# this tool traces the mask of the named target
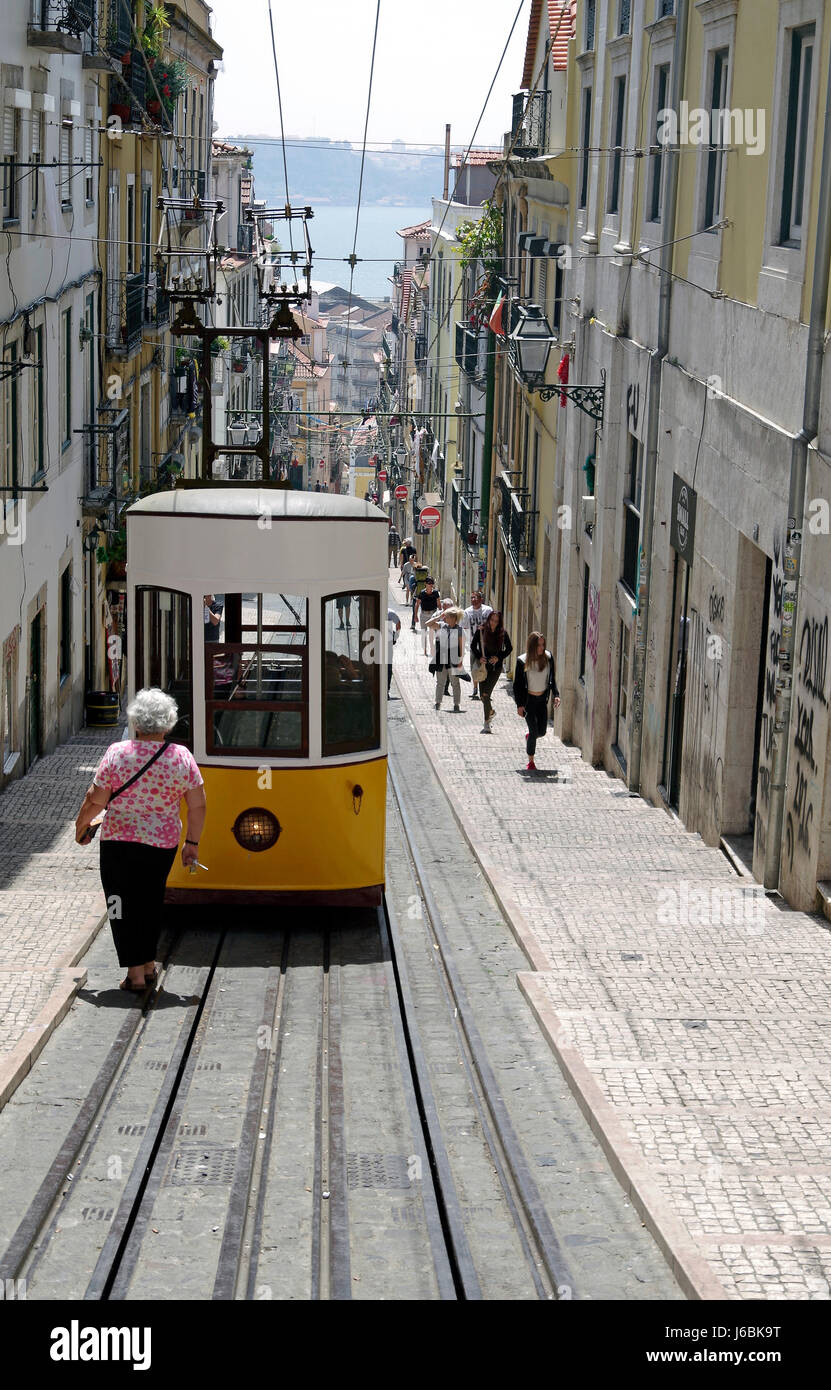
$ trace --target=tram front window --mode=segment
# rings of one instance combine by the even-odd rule
[[[268,753],[273,756],[305,756],[308,751],[307,636],[307,599],[285,594],[225,594],[220,639],[206,648],[206,689],[207,751],[220,755]]]
[[[377,593],[341,593],[323,600],[323,756],[335,756],[351,752],[370,750],[380,745],[380,671],[383,658],[379,625],[379,597]]]
[[[179,719],[169,738],[183,744],[192,750],[191,598],[185,593],[149,587],[139,587],[136,591],[136,653],[135,674],[136,688],[159,687],[174,698],[179,709]]]

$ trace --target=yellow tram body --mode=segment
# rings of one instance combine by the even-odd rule
[[[191,748],[205,780],[208,809],[195,876],[177,860],[168,881],[169,902],[374,904],[380,901],[384,880],[386,765],[387,518],[379,509],[360,499],[228,485],[154,494],[128,510],[128,662],[130,695],[143,686],[161,686],[178,700],[181,721],[171,736]]]

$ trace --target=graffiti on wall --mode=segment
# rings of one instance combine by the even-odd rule
[[[599,592],[595,584],[590,584],[589,595],[589,604],[587,634],[587,649],[589,653],[593,671],[596,666],[598,649],[599,627]]]
[[[767,827],[770,799],[776,705],[776,690],[780,664],[780,644],[784,590],[784,557],[781,537],[777,531],[773,539],[773,560],[763,696],[754,840],[757,854],[764,858],[766,851]]]
[[[806,615],[802,623],[796,666],[795,714],[792,751],[793,767],[789,785],[793,790],[787,809],[785,827],[785,857],[788,871],[793,870],[795,855],[810,857],[815,814],[812,784],[817,772],[815,752],[815,726],[828,706],[827,681],[828,635],[828,615],[821,619]]]
[[[719,753],[721,708],[719,697],[724,649],[724,641],[720,634],[714,633],[704,614],[691,608],[688,627],[687,690],[683,759],[689,803],[684,817],[690,825],[699,826],[709,818],[716,829],[720,828],[723,769],[723,761]],[[724,602],[722,597],[719,607],[723,617]]]

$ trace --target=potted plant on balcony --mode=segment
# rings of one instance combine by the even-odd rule
[[[122,579],[126,577],[126,529],[123,525],[111,538],[107,544],[99,546],[96,555],[97,563],[108,565],[108,577],[112,579]]]
[[[149,65],[155,65],[154,60],[160,58],[170,26],[170,22],[167,17],[165,5],[160,2],[149,7],[145,12],[145,23],[141,38],[142,47],[147,55]]]

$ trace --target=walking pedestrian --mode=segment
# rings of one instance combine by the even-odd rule
[[[387,663],[388,667],[388,696],[390,691],[393,668],[393,649],[401,629],[400,619],[394,608],[388,607],[387,619],[388,637]]]
[[[415,616],[421,630],[424,654],[433,657],[435,642],[435,628],[429,625],[430,620],[436,615],[441,601],[441,596],[432,577],[428,575],[422,592],[417,594],[415,606]]]
[[[501,612],[491,610],[485,623],[478,628],[471,642],[471,676],[473,672],[474,659],[485,667],[486,673],[484,680],[479,683],[483,707],[484,722],[482,732],[488,734],[492,732],[491,726],[496,714],[491,698],[495,686],[502,672],[504,663],[513,650],[510,638],[503,626]]]
[[[119,964],[128,970],[120,988],[139,994],[156,982],[156,955],[166,881],[175,859],[182,829],[179,812],[182,797],[186,800],[188,824],[181,856],[183,867],[198,863],[198,847],[207,809],[203,780],[193,755],[181,744],[165,741],[178,719],[177,703],[158,687],[140,690],[126,712],[135,737],[111,744],[99,764],[75,822],[76,842],[87,845],[95,835],[94,822],[106,808],[101,828],[100,872]]]
[[[344,629],[344,613],[346,618],[345,626],[348,630],[351,626],[350,618],[352,597],[344,595],[336,598],[336,605],[339,621],[339,629]]]
[[[401,586],[409,596],[411,583],[414,572],[414,562],[412,558],[408,558],[403,564],[401,568]]]
[[[549,697],[553,697],[554,707],[559,707],[560,698],[555,676],[554,657],[545,645],[545,638],[542,633],[534,631],[529,634],[525,655],[517,660],[513,685],[514,697],[520,717],[525,717],[528,727],[526,745],[528,757],[527,771],[537,771],[534,757],[538,738],[544,737],[547,731]]]
[[[392,522],[388,535],[389,557],[389,565],[392,565],[398,558],[402,543],[400,535]]]
[[[491,607],[483,602],[483,594],[478,589],[471,594],[471,604],[465,609],[462,624],[463,629],[467,632],[471,651],[473,639],[493,611]],[[474,681],[470,699],[477,700],[481,697],[478,684]]]
[[[436,634],[435,657],[431,665],[436,677],[435,708],[439,711],[446,688],[448,675],[452,686],[454,705],[454,712],[460,712],[460,675],[464,652],[464,634],[460,625],[463,611],[455,607],[450,607],[444,611],[442,622]]]
[[[406,537],[403,542],[399,554],[399,567],[403,566],[406,561],[412,559],[414,562],[416,555],[416,550],[411,537]]]

